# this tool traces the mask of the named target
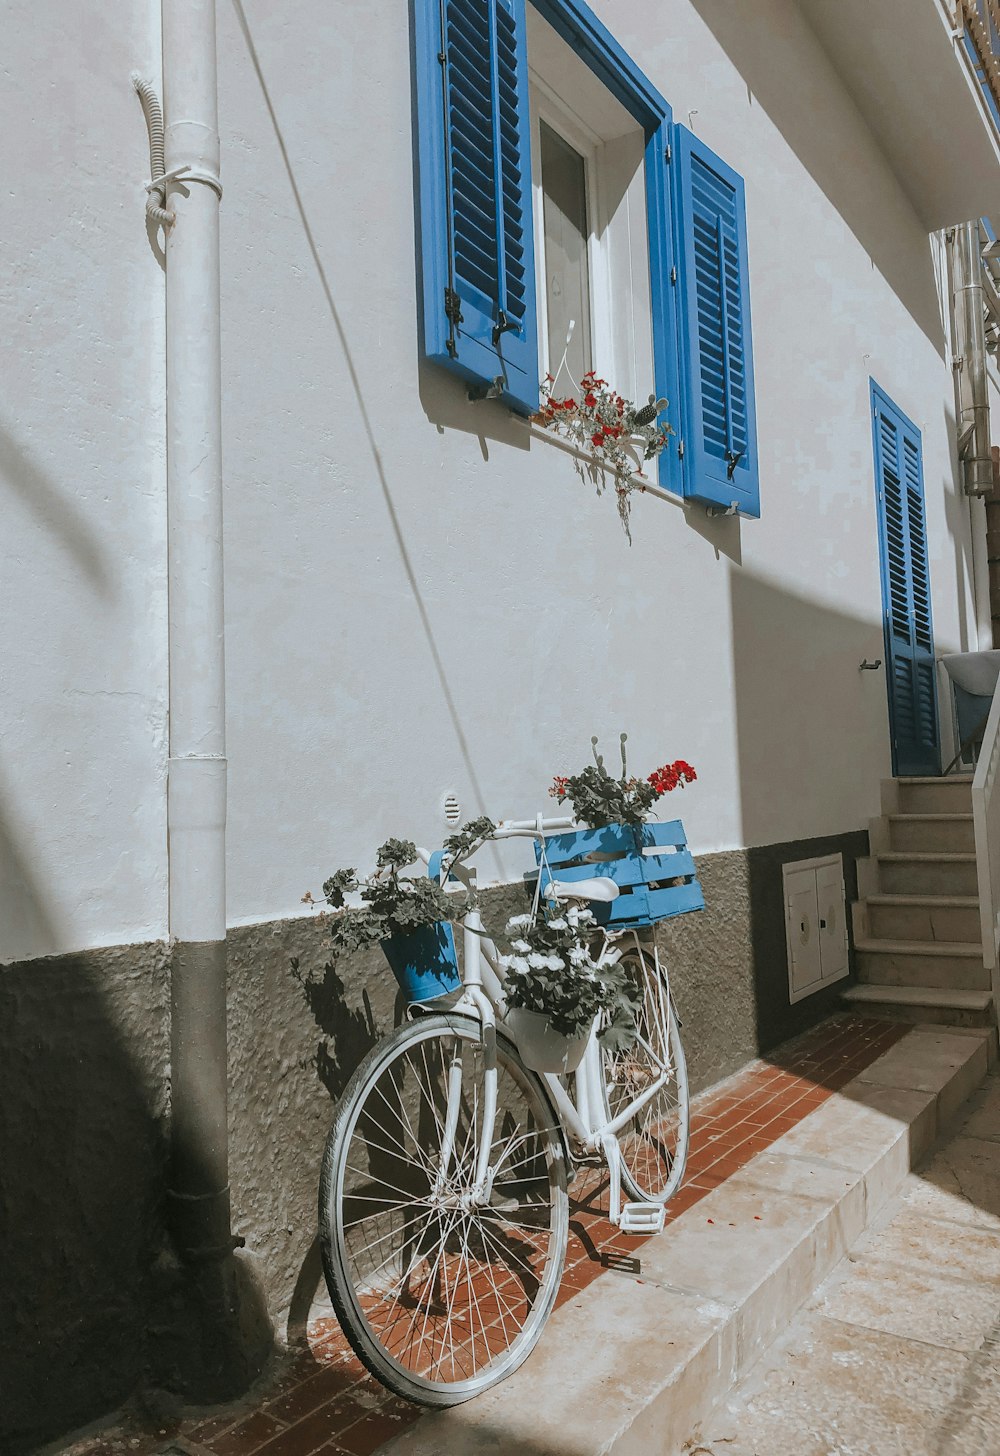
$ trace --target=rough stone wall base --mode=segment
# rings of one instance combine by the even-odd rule
[[[4,1251],[4,1321],[0,1333],[0,1448],[16,1456],[117,1406],[142,1387],[181,1388],[200,1319],[171,1256],[165,1232],[169,1019],[166,947],[141,944],[12,965],[0,969],[0,1246]],[[269,1316],[283,1314],[292,1328],[304,1319],[321,1275],[314,1243],[318,1170],[332,1108],[359,1060],[397,1017],[394,983],[377,948],[328,969],[325,916],[234,928],[229,934],[230,1177],[234,1232],[247,1240],[228,1293],[260,1332]],[[695,1092],[829,1013],[844,983],[791,1006],[788,999],[781,864],[839,850],[844,854],[848,898],[854,896],[854,858],[867,853],[867,835],[860,833],[702,856],[697,863],[708,909],[664,923],[658,931],[672,977]],[[484,892],[484,916],[493,929],[526,906],[527,890],[516,884]]]

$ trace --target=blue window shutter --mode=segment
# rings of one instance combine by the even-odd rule
[[[751,343],[744,181],[687,128],[675,122],[673,156],[681,297],[681,375],[684,409],[684,495],[724,509],[736,506],[740,515],[760,516],[759,481]]]
[[[512,407],[528,414],[538,409],[539,393],[531,189],[525,0],[414,0],[424,340],[427,357],[457,372],[472,385],[472,393],[501,397]]]
[[[938,774],[940,764],[935,662],[922,469],[922,447],[920,431],[872,380],[871,385],[877,494],[879,507],[879,542],[882,573],[884,626],[894,773],[903,775]]]

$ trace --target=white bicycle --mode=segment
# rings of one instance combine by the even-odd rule
[[[567,1248],[569,1209],[567,1188],[579,1162],[606,1161],[610,1177],[610,1219],[624,1231],[645,1234],[662,1229],[665,1205],[683,1177],[689,1134],[689,1102],[685,1062],[667,977],[653,939],[634,923],[648,924],[660,888],[643,897],[644,915],[621,913],[621,904],[650,880],[643,856],[573,855],[578,840],[589,844],[594,832],[558,835],[571,819],[502,823],[493,837],[535,839],[544,896],[620,912],[602,932],[605,947],[616,941],[642,995],[636,1040],[624,1054],[603,1049],[596,1027],[572,1078],[529,1071],[506,1027],[502,966],[475,908],[462,918],[464,962],[461,993],[447,1009],[413,1007],[413,1019],[378,1044],[358,1068],[339,1103],[323,1157],[319,1204],[321,1246],[327,1283],[342,1329],[361,1360],[392,1392],[425,1406],[442,1407],[465,1401],[511,1374],[532,1350],[556,1300]],[[561,845],[565,871],[550,870],[546,845]],[[681,908],[698,908],[701,890],[695,885]],[[469,871],[453,863],[449,873],[469,885]]]

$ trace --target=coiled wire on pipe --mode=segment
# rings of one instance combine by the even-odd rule
[[[164,128],[161,106],[153,86],[136,72],[130,78],[143,106],[149,137],[151,177],[155,179],[162,177],[165,171]],[[166,184],[151,187],[147,192],[146,207],[147,217],[168,228],[175,221],[175,214],[166,208]]]

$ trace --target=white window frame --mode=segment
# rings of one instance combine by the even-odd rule
[[[655,386],[652,347],[652,304],[648,265],[648,222],[643,204],[641,245],[646,259],[644,298],[647,317],[643,333],[649,340],[648,355],[641,358],[636,321],[636,284],[630,260],[627,276],[616,277],[609,251],[613,217],[608,206],[608,191],[603,174],[608,164],[603,155],[605,140],[532,64],[529,49],[529,95],[538,355],[542,373],[558,370],[564,341],[557,342],[558,355],[554,358],[549,335],[544,236],[544,200],[540,156],[540,120],[544,122],[584,158],[588,230],[587,249],[592,367],[624,395],[636,387],[642,395],[639,404]],[[624,321],[626,339],[616,347],[614,324]],[[558,381],[557,392],[570,393],[565,371]],[[628,311],[616,320],[616,295],[618,309]],[[647,387],[635,382],[648,379]]]
[[[600,213],[599,189],[597,185],[600,139],[557,95],[541,77],[529,67],[530,94],[532,185],[539,359],[548,371],[555,373],[561,359],[564,341],[558,341],[559,357],[554,353],[549,335],[544,226],[544,191],[542,183],[540,125],[543,121],[583,158],[588,229],[587,248],[588,290],[590,314],[589,325],[592,355],[591,366],[608,352],[608,267],[602,240],[605,229]],[[561,388],[565,382],[564,376],[559,382]]]

